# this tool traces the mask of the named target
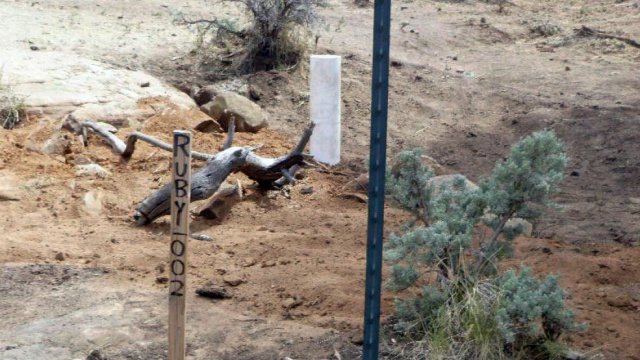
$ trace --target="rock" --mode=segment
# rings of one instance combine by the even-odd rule
[[[94,350],[87,356],[86,360],[107,360],[107,358],[102,356],[102,355],[99,350]]]
[[[140,84],[140,87],[145,88],[145,87],[149,87],[150,86],[150,82],[146,81],[148,82],[144,82]]]
[[[244,260],[241,265],[243,267],[249,267],[254,266],[257,262],[257,260],[253,258],[248,258]]]
[[[41,150],[43,154],[52,155],[63,155],[67,154],[71,152],[71,142],[68,135],[60,133],[56,133],[46,141],[43,145]]]
[[[100,178],[105,178],[112,175],[109,171],[97,164],[91,163],[92,164],[76,165],[76,176],[96,176]]]
[[[195,240],[202,241],[213,241],[214,239],[214,238],[210,236],[205,234],[200,233],[198,234],[191,234],[190,237]]]
[[[290,297],[286,299],[281,303],[281,305],[282,307],[288,310],[299,306],[302,305],[303,301],[302,300],[297,298]]]
[[[83,200],[85,208],[89,214],[94,215],[99,215],[102,210],[102,201],[104,196],[102,192],[98,191],[89,191],[84,195]]]
[[[71,155],[70,158],[73,164],[78,165],[85,165],[92,164],[92,161],[87,157],[83,155]]]
[[[453,174],[451,175],[445,175],[435,176],[428,180],[428,185],[433,186],[433,191],[432,196],[437,197],[443,190],[452,189],[457,178],[463,179],[466,189],[473,191],[480,189],[476,184],[467,179],[464,175],[458,174]],[[513,218],[507,221],[506,226],[513,227],[521,225],[523,230],[522,235],[529,237],[532,237],[533,226],[529,221],[519,218]],[[483,221],[490,221],[496,216],[492,214],[485,214],[482,218]]]
[[[520,218],[513,218],[509,220],[508,220],[506,224],[506,226],[513,227],[520,225],[521,225],[523,230],[521,234],[527,237],[531,237],[532,235],[533,229],[533,225],[528,221],[524,219]]]
[[[19,184],[22,182],[11,173],[5,173],[0,170],[0,201],[20,201],[22,189],[20,189]]]
[[[305,186],[307,187],[303,187],[300,191],[301,194],[306,195],[311,194],[315,191],[314,190],[312,186]]]
[[[25,49],[14,48],[3,50],[0,54],[0,64],[4,64],[3,77],[11,79],[14,90],[17,94],[25,94],[25,106],[32,111],[41,111],[46,115],[59,119],[70,113],[79,121],[89,119],[97,121],[134,118],[141,121],[156,112],[152,109],[139,106],[141,100],[151,98],[162,98],[169,102],[185,108],[194,108],[196,105],[190,97],[149,74],[141,71],[132,71],[67,53],[54,51],[36,52]],[[147,82],[151,85],[148,87],[140,87]]]
[[[533,225],[528,221],[524,219],[520,218],[512,218],[507,221],[506,227],[511,227],[522,226],[522,231],[521,235],[528,237],[532,236],[533,229]],[[489,222],[496,218],[494,214],[487,213],[482,216],[481,220],[485,222]]]
[[[464,182],[467,190],[477,190],[479,187],[474,183],[467,179],[464,175],[458,174],[454,174],[450,175],[443,175],[431,177],[428,181],[428,185],[433,187],[433,191],[432,196],[438,196],[443,189],[451,189],[454,187],[456,179],[461,178]]]
[[[55,260],[60,261],[64,261],[65,259],[65,257],[63,253],[62,252],[58,252],[55,256]]]
[[[437,161],[431,157],[427,155],[421,155],[422,164],[426,167],[432,172],[434,176],[438,176],[445,175],[445,171],[443,167]],[[391,173],[396,176],[397,176],[401,164],[397,158],[393,163],[392,161],[391,169]]]
[[[303,170],[299,170],[295,173],[294,178],[297,180],[302,180],[306,178],[307,176],[307,172]]]
[[[261,268],[272,267],[276,266],[276,262],[272,260],[268,260],[261,263]]]
[[[624,308],[633,309],[634,307],[632,301],[632,299],[626,294],[614,295],[616,294],[607,294],[607,304],[610,306],[618,308]]]
[[[218,121],[225,131],[228,129],[228,124],[232,117],[235,118],[236,128],[236,132],[256,132],[268,125],[266,115],[261,108],[250,100],[240,95],[229,92],[225,92],[216,97],[213,101],[203,106],[202,110]]]
[[[165,272],[165,264],[163,263],[159,263],[161,264],[158,264],[155,268],[157,272],[161,274]]]
[[[241,278],[233,276],[227,276],[223,277],[224,284],[225,283],[233,287],[239,286],[241,284],[245,282],[245,280]]]
[[[200,106],[200,111],[210,116],[212,116],[214,103],[215,102],[211,101]]]
[[[221,133],[224,131],[223,130],[219,123],[212,119],[208,119],[201,122],[194,127],[194,130],[205,133]],[[206,113],[207,112],[203,110],[203,112],[205,112]]]
[[[192,97],[195,101],[197,105],[201,106],[210,102],[215,99],[216,96],[220,93],[220,89],[216,86],[212,85],[209,85],[202,88],[196,89],[198,90],[193,91]]]
[[[568,360],[583,360],[587,358],[582,354],[576,351],[572,350],[567,350],[563,356],[563,359]]]
[[[228,80],[205,86],[201,88],[194,86],[190,91],[191,96],[199,106],[203,105],[214,100],[218,95],[227,92],[231,92],[239,94],[243,96],[252,96],[248,85],[241,79],[234,79],[232,80]]]
[[[445,171],[443,167],[436,160],[431,157],[426,155],[422,155],[421,158],[423,165],[424,165],[430,169],[435,176],[440,176],[445,174]]]
[[[368,201],[368,196],[362,194],[354,193],[343,193],[338,196],[341,198],[349,200],[354,200],[363,203],[367,203]]]
[[[360,175],[354,180],[354,181],[351,187],[351,189],[355,192],[366,194],[368,193],[368,189],[369,175],[368,173],[364,173]]]
[[[258,101],[262,98],[263,94],[262,93],[259,89],[254,86],[249,86],[249,97],[254,101]]]
[[[363,344],[364,340],[363,339],[363,335],[362,331],[356,331],[350,336],[350,340],[352,344],[357,345],[359,346]]]
[[[228,299],[233,297],[231,293],[226,289],[222,287],[213,285],[212,283],[209,283],[204,286],[200,288],[196,289],[196,294],[203,297],[214,299]]]

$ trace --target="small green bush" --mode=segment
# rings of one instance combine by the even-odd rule
[[[564,290],[560,288],[556,276],[547,276],[542,282],[533,276],[530,268],[524,268],[518,273],[514,270],[509,270],[500,276],[497,281],[498,286],[501,290],[501,294],[497,314],[498,323],[501,334],[508,344],[512,344],[517,348],[537,341],[542,338],[546,340],[557,340],[563,331],[576,330],[580,328],[575,322],[575,314],[570,310],[565,308],[564,304],[566,296]]]
[[[567,162],[564,145],[553,132],[544,130],[526,137],[513,146],[507,159],[497,163],[492,173],[476,188],[470,188],[462,176],[436,190],[429,184],[432,174],[421,162],[421,153],[417,150],[402,152],[396,164],[387,176],[389,200],[395,205],[413,214],[414,219],[401,227],[401,234],[391,234],[385,246],[385,260],[392,265],[387,287],[395,291],[410,290],[414,295],[417,287],[421,289],[416,296],[408,295],[396,301],[395,331],[414,339],[421,339],[435,358],[483,359],[509,357],[543,343],[556,341],[562,332],[577,330],[572,313],[564,307],[565,294],[553,276],[539,282],[526,268],[517,275],[513,270],[499,275],[498,264],[501,257],[510,253],[511,241],[522,232],[522,226],[507,226],[511,218],[534,219],[541,215],[544,208],[555,205],[549,199],[562,179]],[[489,237],[482,237],[477,225],[482,222],[490,228]]]

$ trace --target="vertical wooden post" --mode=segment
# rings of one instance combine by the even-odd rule
[[[187,258],[187,243],[189,235],[189,208],[191,188],[191,133],[187,131],[174,131],[173,144],[173,162],[172,166],[173,180],[173,190],[171,196],[171,229],[170,260],[169,333],[169,360],[185,360],[185,340],[186,280]]]

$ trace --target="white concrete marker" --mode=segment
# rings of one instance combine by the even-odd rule
[[[334,55],[312,55],[310,61],[310,107],[311,119],[315,125],[310,141],[310,153],[316,160],[330,165],[334,165],[340,162],[341,136],[341,57]]]

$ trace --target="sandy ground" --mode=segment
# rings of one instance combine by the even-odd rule
[[[640,267],[637,244],[640,240],[640,79],[637,75],[640,50],[611,41],[574,37],[573,29],[584,25],[636,39],[640,38],[640,11],[633,0],[616,3],[583,0],[570,3],[550,1],[531,2],[517,1],[502,14],[488,4],[415,1],[394,3],[390,109],[390,152],[421,145],[451,173],[462,173],[478,181],[519,137],[541,128],[552,128],[568,143],[571,172],[556,199],[564,208],[534,225],[534,239],[520,239],[514,264],[526,263],[542,273],[559,273],[581,320],[591,323],[588,332],[568,338],[571,346],[603,359],[638,359],[640,343],[635,326],[640,320]],[[83,358],[97,348],[112,359],[164,357],[166,287],[160,283],[167,254],[168,224],[165,220],[146,228],[132,227],[129,217],[136,203],[169,178],[164,165],[169,157],[143,145],[130,163],[121,162],[95,137],[86,149],[75,144],[72,153],[57,159],[30,151],[23,144],[45,140],[52,131],[47,119],[32,119],[14,131],[1,131],[0,184],[20,198],[20,202],[0,202],[2,230],[0,245],[3,326],[0,330],[0,359],[27,359],[50,349],[53,359]],[[190,273],[192,289],[209,281],[222,285],[225,276],[239,277],[246,282],[230,289],[234,298],[217,302],[189,296],[191,358],[267,359],[284,358],[313,359],[330,358],[337,348],[344,359],[356,358],[357,350],[348,339],[361,326],[366,205],[339,197],[343,185],[363,170],[367,152],[371,8],[355,8],[346,0],[321,10],[326,19],[316,51],[343,55],[343,123],[345,163],[332,172],[307,171],[307,178],[287,192],[260,193],[241,177],[248,189],[247,200],[234,207],[230,216],[221,224],[195,219],[193,229],[213,236],[215,242],[193,242]],[[200,17],[207,1],[181,1],[174,5],[160,1],[55,1],[46,2],[0,1],[0,13],[12,15],[1,26],[0,48],[38,46],[41,51],[62,51],[132,69],[144,69],[181,87],[186,82],[204,82],[202,73],[185,54],[194,47],[194,32],[170,24],[177,11]],[[242,78],[264,94],[259,102],[271,116],[271,130],[238,137],[238,144],[264,143],[263,155],[284,154],[307,120],[306,77],[303,70],[289,74],[260,73]],[[196,114],[170,112],[157,115],[144,122],[145,131],[163,138]],[[94,160],[115,174],[105,179],[76,177],[72,162],[81,156]],[[561,34],[546,38],[532,35],[530,29],[536,21],[549,21],[561,27]],[[196,138],[197,149],[214,152],[223,138],[200,133]],[[404,215],[389,208],[387,218],[389,229],[399,225]],[[102,199],[102,209],[89,211],[85,205],[86,195]],[[386,292],[383,312],[390,315],[392,294]],[[299,192],[305,185],[314,187],[310,196]]]

